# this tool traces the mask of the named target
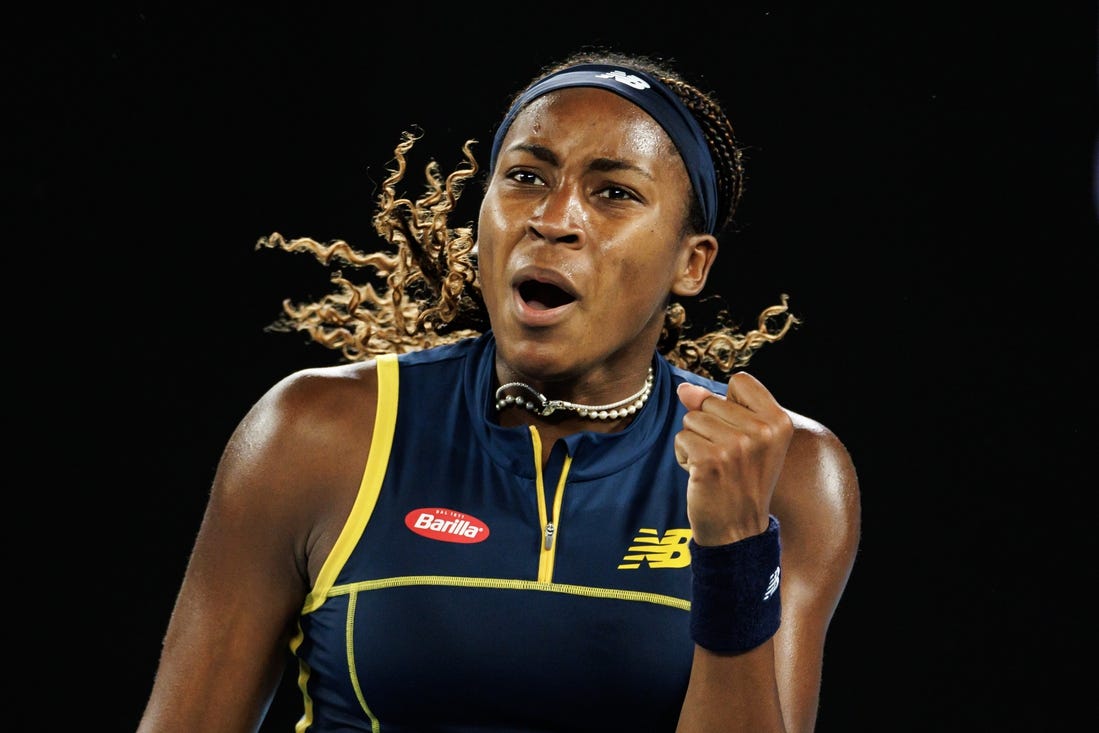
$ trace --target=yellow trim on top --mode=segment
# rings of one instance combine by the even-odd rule
[[[354,620],[356,616],[357,594],[353,592],[349,599],[345,630],[345,647],[347,651],[347,658],[348,668],[351,672],[351,682],[357,699],[364,713],[370,721],[372,733],[380,733],[380,722],[371,710],[367,703],[358,677],[354,651]]]
[[[330,591],[331,596],[344,595],[398,587],[417,586],[443,586],[516,590],[531,590],[589,597],[652,603],[680,609],[686,611],[690,609],[690,600],[657,593],[610,588],[519,579],[432,575],[398,576],[362,581],[334,587]]]
[[[375,507],[385,475],[394,438],[398,404],[399,370],[396,354],[386,354],[376,358],[377,380],[377,397],[374,427],[369,453],[355,502],[348,518],[330,554],[323,565],[313,588],[306,598],[302,613],[310,613],[322,605],[338,574],[351,554],[367,524]]]
[[[532,425],[528,428],[531,436],[533,452],[536,484],[536,501],[539,520],[540,533],[539,544],[539,565],[536,578],[540,581],[547,582],[553,577],[547,574],[546,566],[547,554],[545,547],[545,541],[548,519],[547,515],[541,455],[541,442],[540,435],[536,427]]]

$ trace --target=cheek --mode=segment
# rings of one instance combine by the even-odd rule
[[[478,214],[478,229],[482,232],[505,231],[514,225],[517,213],[506,207],[504,198],[499,195],[500,190],[498,184],[494,181],[489,184],[482,198]]]
[[[676,266],[676,257],[670,248],[656,246],[643,248],[634,247],[628,255],[623,256],[616,262],[615,269],[621,282],[643,284],[645,287],[631,287],[626,290],[634,300],[648,300],[654,297],[662,300],[671,288],[672,274]]]
[[[490,259],[495,249],[493,245],[508,228],[509,220],[505,212],[494,197],[487,195],[480,206],[477,225],[477,236],[479,253]]]
[[[610,284],[608,292],[614,295],[602,299],[599,308],[604,318],[622,318],[630,322],[637,320],[647,322],[654,317],[654,313],[662,310],[666,299],[665,276],[659,264],[634,257],[626,257],[612,261],[604,261],[601,271],[600,279]]]
[[[477,227],[477,248],[478,276],[483,290],[488,291],[495,281],[500,265],[497,261],[500,255],[499,248],[496,244],[501,238],[506,219],[500,209],[490,198],[486,198],[483,202],[479,212]],[[485,297],[489,297],[486,291]]]

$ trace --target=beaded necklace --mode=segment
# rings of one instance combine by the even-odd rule
[[[498,411],[512,405],[524,408],[533,413],[543,417],[548,416],[556,411],[575,411],[579,417],[600,420],[615,419],[632,415],[641,409],[651,394],[653,383],[653,371],[650,365],[645,384],[638,392],[622,400],[610,404],[591,406],[560,400],[550,400],[530,386],[522,382],[512,382],[500,386],[495,393],[496,407]],[[529,396],[525,399],[522,395],[504,394],[510,390],[521,390]]]

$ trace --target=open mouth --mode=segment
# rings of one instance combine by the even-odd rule
[[[528,280],[518,285],[518,292],[523,301],[531,308],[539,310],[546,310],[563,306],[575,301],[575,297],[555,285],[534,280]]]

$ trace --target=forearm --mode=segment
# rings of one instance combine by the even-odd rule
[[[676,733],[785,733],[776,678],[773,641],[769,640],[750,651],[738,654],[719,654],[696,645],[691,673]]]

